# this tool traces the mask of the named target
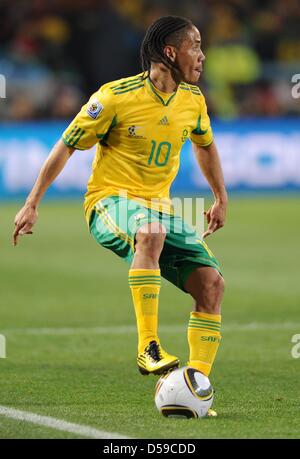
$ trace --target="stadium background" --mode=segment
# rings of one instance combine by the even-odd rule
[[[7,359],[0,359],[3,371],[1,404],[133,436],[148,437],[267,437],[299,436],[299,415],[294,410],[300,400],[294,389],[299,361],[291,357],[292,335],[300,332],[298,262],[299,248],[300,134],[299,126],[300,100],[292,76],[300,73],[300,10],[298,1],[214,0],[157,1],[153,0],[58,0],[10,1],[2,0],[0,4],[0,73],[6,78],[6,88],[1,87],[0,110],[0,129],[1,303],[2,307],[0,331],[7,339]],[[23,238],[16,250],[9,246],[14,217],[32,186],[42,163],[69,121],[93,91],[103,83],[139,72],[139,46],[146,28],[154,19],[166,13],[190,17],[201,31],[206,58],[204,76],[199,85],[206,96],[230,198],[227,226],[208,240],[223,266],[228,287],[224,302],[224,338],[212,380],[220,392],[215,404],[221,412],[220,419],[198,425],[163,422],[154,411],[152,399],[153,381],[139,378],[135,369],[135,328],[126,278],[126,265],[95,245],[85,229],[81,201],[90,172],[93,152],[76,152],[47,194],[47,200],[40,207],[40,219],[32,237]],[[185,325],[190,307],[189,299],[165,282],[161,299],[162,336],[173,352],[186,359]],[[188,142],[182,151],[180,171],[172,189],[174,194],[207,195],[207,206],[211,200],[206,183],[196,167]],[[73,435],[1,418],[0,436],[10,438],[66,438]],[[118,386],[121,371],[124,386]]]

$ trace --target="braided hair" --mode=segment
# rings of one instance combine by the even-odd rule
[[[156,20],[148,29],[142,43],[140,52],[142,68],[144,72],[150,72],[151,63],[162,63],[173,72],[178,78],[180,75],[180,71],[176,64],[164,53],[164,47],[167,45],[172,45],[179,48],[186,35],[187,30],[193,26],[191,20],[182,17],[172,16],[164,16]]]

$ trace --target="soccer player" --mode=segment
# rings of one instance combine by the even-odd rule
[[[205,243],[204,238],[224,225],[227,202],[227,197],[218,153],[214,141],[204,97],[197,84],[203,70],[204,55],[201,49],[200,33],[190,20],[180,17],[168,16],[159,18],[147,30],[141,47],[142,73],[105,84],[96,91],[67,128],[50,153],[24,206],[16,215],[13,243],[17,244],[19,235],[32,234],[32,228],[38,218],[37,207],[44,193],[64,167],[74,150],[87,150],[97,144],[97,150],[85,199],[85,210],[89,231],[98,244],[111,250],[130,264],[129,281],[136,315],[138,334],[138,368],[142,374],[161,374],[179,365],[178,358],[167,353],[162,347],[157,333],[159,293],[162,276],[187,293],[196,301],[188,323],[189,365],[209,376],[220,342],[221,315],[220,311],[224,285],[218,262]],[[169,189],[178,171],[181,147],[189,137],[192,142],[197,161],[213,192],[215,201],[206,214],[208,228],[202,237],[183,223],[181,216],[175,215],[169,197]]]

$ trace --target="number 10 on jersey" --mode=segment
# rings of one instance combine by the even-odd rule
[[[148,159],[148,165],[151,165],[154,158],[154,164],[159,167],[165,166],[167,164],[171,150],[171,144],[168,142],[161,142],[157,145],[156,141],[152,140],[151,142],[152,146],[150,155]]]

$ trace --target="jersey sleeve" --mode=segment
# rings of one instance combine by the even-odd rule
[[[87,104],[83,105],[80,111],[66,129],[62,135],[62,139],[65,144],[76,149],[83,150],[89,149],[102,139],[109,130],[113,123],[116,116],[114,102],[113,94],[101,89],[92,95]]]
[[[198,117],[197,118],[195,127],[192,131],[190,137],[191,141],[201,146],[209,146],[213,141],[213,134],[210,122],[210,119],[207,112],[207,108],[204,96],[201,93],[201,97]]]

